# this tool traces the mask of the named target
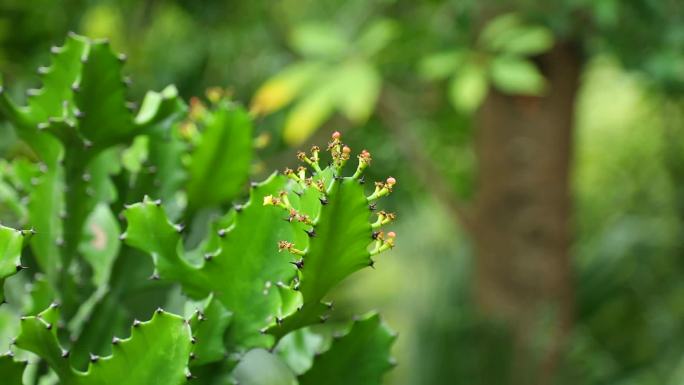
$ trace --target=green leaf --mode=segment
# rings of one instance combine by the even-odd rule
[[[22,378],[24,370],[29,362],[27,361],[15,361],[12,354],[4,354],[0,356],[0,373],[2,374],[3,384],[8,385],[22,385]]]
[[[486,70],[472,63],[460,68],[451,80],[449,87],[449,93],[450,99],[454,107],[459,110],[465,112],[471,112],[480,106],[486,95],[488,86]]]
[[[390,357],[390,349],[396,337],[381,321],[377,314],[372,314],[354,322],[349,332],[345,335],[335,338],[329,350],[315,358],[312,368],[299,378],[299,384],[304,385],[317,385],[321,384],[334,385],[360,384],[369,385],[381,385],[383,374],[394,366]]]
[[[56,332],[59,315],[56,307],[52,306],[35,317],[24,317],[21,322],[21,331],[16,340],[17,347],[34,353],[43,358],[58,375],[63,385],[102,385],[106,384],[149,385],[169,385],[185,383],[192,338],[190,329],[183,318],[160,310],[156,312],[151,320],[146,322],[136,322],[131,330],[131,338],[113,341],[113,352],[111,356],[93,359],[85,372],[78,371],[71,367],[57,338]]]
[[[333,163],[322,171],[317,163],[303,155],[299,156],[314,169],[314,177],[310,180],[299,171],[298,176],[290,170],[287,175],[295,181],[290,194],[276,198],[270,197],[264,202],[283,207],[283,202],[290,202],[285,207],[291,218],[298,218],[296,225],[301,226],[304,222],[307,238],[290,238],[291,242],[280,242],[279,247],[294,254],[291,261],[298,269],[298,277],[280,292],[289,309],[296,308],[293,312],[286,312],[268,327],[267,332],[279,339],[291,331],[325,320],[325,313],[331,305],[320,302],[330,290],[354,272],[374,264],[372,257],[394,246],[394,234],[385,236],[380,228],[394,220],[394,214],[379,211],[377,220],[371,225],[369,218],[376,205],[376,200],[388,194],[396,181],[392,180],[391,184],[378,183],[372,195],[366,197],[363,184],[359,180],[370,159],[370,154],[365,152],[359,155],[359,164],[353,176],[343,178],[342,173],[347,157],[341,152],[342,146],[337,138],[329,145],[333,158]]]
[[[510,31],[520,27],[524,22],[518,13],[506,13],[498,16],[488,22],[480,34],[478,40],[479,45],[483,46],[485,49],[494,50],[498,49],[498,45],[497,40],[506,35]]]
[[[0,225],[0,304],[4,299],[4,283],[6,278],[17,273],[21,265],[21,253],[24,235],[21,231]]]
[[[71,87],[80,75],[82,67],[81,59],[89,47],[86,38],[71,34],[67,38],[65,44],[61,47],[51,47],[52,61],[50,66],[41,68],[39,72],[44,87],[29,94],[26,107],[18,107],[0,90],[0,112],[8,118],[15,126],[19,135],[49,166],[56,161],[59,149],[55,140],[48,135],[40,134],[37,127],[39,123],[46,122],[48,118],[62,116],[64,109],[64,103],[73,104],[73,95]]]
[[[235,381],[241,385],[297,385],[297,380],[291,370],[277,356],[262,349],[254,349],[246,354],[235,369],[232,376]]]
[[[163,129],[170,124],[174,123],[182,119],[187,111],[187,106],[178,95],[178,91],[174,85],[165,87],[161,92],[148,91],[144,98],[140,109],[133,122],[139,127],[137,131],[143,131],[151,129],[157,126]]]
[[[29,191],[28,213],[29,217],[28,225],[36,230],[36,235],[32,238],[30,243],[31,249],[41,270],[45,273],[48,281],[54,285],[61,264],[61,250],[56,240],[63,240],[63,227],[60,215],[64,208],[63,203],[63,193],[64,189],[63,176],[63,168],[56,163],[47,163],[43,173],[36,174],[34,184]]]
[[[177,126],[172,126],[167,132],[160,132],[154,131],[147,135],[143,135],[136,138],[133,145],[124,152],[127,166],[126,184],[120,187],[120,191],[125,191],[123,202],[135,202],[143,199],[146,194],[166,202],[173,202],[176,195],[185,183],[187,178],[183,157],[188,151],[188,146],[186,142],[179,138]]]
[[[284,362],[298,375],[303,373],[309,370],[313,364],[314,356],[329,348],[329,337],[322,334],[314,332],[309,328],[303,328],[294,331],[285,336],[279,341],[275,351]]]
[[[515,55],[531,56],[545,52],[553,46],[554,38],[552,31],[545,27],[537,25],[526,24],[518,14],[504,14],[489,22],[480,35],[479,43],[483,46],[484,49],[493,52],[500,52]]]
[[[85,260],[90,264],[93,269],[92,283],[96,288],[107,284],[114,261],[120,250],[120,241],[118,238],[121,232],[118,222],[108,205],[104,204],[99,204],[91,214],[86,224],[86,230],[87,237],[82,242],[79,249]]]
[[[45,275],[39,273],[34,275],[34,279],[28,288],[30,300],[26,302],[23,308],[24,310],[23,314],[32,315],[36,315],[49,306],[55,299],[55,293],[49,282],[47,280]]]
[[[232,315],[212,294],[210,297],[203,301],[201,308],[196,310],[190,319],[190,325],[197,342],[192,348],[193,357],[191,364],[195,366],[223,360],[226,356],[227,350],[224,345],[224,338],[227,328],[231,321]]]
[[[161,205],[161,201],[153,201],[146,197],[144,201],[127,207],[124,212],[128,225],[123,237],[128,245],[144,251],[152,256],[158,274],[166,279],[181,282],[186,290],[190,290],[191,294],[199,299],[208,295],[203,277],[198,274],[200,270],[198,266],[193,266],[179,255],[179,251],[182,247],[180,233],[181,227],[170,223]]]
[[[320,318],[327,307],[320,303],[328,291],[354,272],[372,265],[371,255],[368,249],[372,232],[369,216],[368,202],[362,184],[351,178],[329,180],[326,205],[320,205],[320,212],[312,227],[316,235],[311,239],[303,257],[304,265],[299,270],[298,290],[301,294],[303,303],[300,309],[280,322],[270,327],[269,332],[279,338],[291,331],[320,321]]]
[[[554,43],[554,38],[552,32],[547,28],[539,26],[529,26],[512,31],[505,41],[501,42],[500,50],[509,54],[530,56],[540,54],[550,49]]]
[[[348,48],[349,44],[340,31],[336,29],[334,25],[323,23],[310,22],[297,26],[292,32],[289,38],[290,46],[301,55],[305,57],[315,58],[332,59],[340,57]]]
[[[399,32],[399,24],[395,21],[388,19],[380,19],[372,22],[372,24],[364,30],[357,42],[359,49],[368,57],[375,55],[388,45],[392,40],[396,38]]]
[[[430,55],[422,59],[419,64],[419,72],[422,77],[428,80],[440,80],[445,79],[452,75],[457,69],[459,65],[463,61],[465,56],[463,52],[459,51],[446,51]]]
[[[545,87],[545,80],[534,64],[530,61],[509,56],[500,56],[493,59],[490,69],[490,74],[493,85],[502,92],[510,94],[535,95],[542,93]]]
[[[248,179],[252,156],[252,125],[249,116],[245,110],[224,100],[208,111],[201,120],[203,130],[198,144],[191,154],[188,172],[187,193],[189,206],[191,210],[199,208],[228,203],[235,199],[245,185]]]
[[[346,64],[342,66],[335,76],[338,87],[338,91],[337,104],[346,117],[356,124],[360,124],[366,121],[374,109],[380,92],[381,84],[381,77],[375,68],[366,62],[357,60]]]
[[[229,228],[220,230],[221,237],[216,235],[217,249],[206,250],[205,262],[198,266],[191,266],[184,256],[177,228],[169,223],[162,207],[149,200],[131,206],[124,212],[127,220],[126,240],[128,244],[151,254],[161,278],[180,282],[188,293],[195,298],[205,298],[210,292],[233,316],[226,339],[231,346],[248,347],[269,345],[269,337],[261,334],[260,330],[269,324],[281,301],[279,293],[271,287],[280,281],[287,282],[294,276],[294,269],[282,255],[278,253],[277,242],[293,236],[293,227],[283,220],[282,214],[261,206],[265,196],[276,194],[285,188],[286,178],[274,175],[261,184],[252,188],[249,202],[241,206]]]
[[[84,139],[89,141],[97,148],[103,148],[122,141],[130,139],[135,129],[132,112],[126,107],[126,88],[121,71],[123,65],[106,42],[92,42],[84,60],[81,76],[76,84],[77,88],[74,97],[76,107],[83,115],[78,118],[78,129]]]

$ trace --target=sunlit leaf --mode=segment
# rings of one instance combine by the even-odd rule
[[[496,88],[505,93],[531,95],[538,95],[544,90],[545,84],[545,80],[539,71],[532,62],[523,59],[507,56],[501,56],[493,59],[490,70],[491,78],[493,83]]]
[[[295,28],[290,35],[289,42],[293,49],[302,56],[316,58],[324,58],[329,59],[338,57],[346,51],[349,44],[341,32],[332,25],[324,23],[312,23],[301,24]]]
[[[365,62],[357,61],[346,65],[340,70],[336,76],[336,83],[338,84],[337,97],[339,107],[347,118],[358,124],[364,122],[372,112],[379,95],[381,84],[381,78],[373,66]]]
[[[297,103],[288,115],[283,133],[284,142],[292,146],[300,144],[310,137],[313,133],[333,112],[335,100],[335,91],[334,84],[323,84],[321,87],[306,96]]]
[[[449,77],[455,72],[458,66],[462,61],[464,57],[464,53],[460,51],[445,51],[439,53],[433,54],[422,59],[419,65],[419,72],[422,77],[429,80],[441,80]]]
[[[534,26],[520,29],[503,45],[502,50],[511,54],[530,55],[534,55],[542,53],[548,50],[553,46],[554,40],[552,32],[547,28],[539,26]]]
[[[286,68],[267,81],[257,90],[256,94],[252,100],[250,110],[258,114],[267,114],[278,110],[291,102],[301,91],[308,83],[320,73],[321,67],[320,63],[307,61],[294,64]]]
[[[509,31],[523,25],[522,20],[518,14],[512,13],[507,13],[499,16],[488,22],[480,34],[479,39],[479,43],[485,48],[494,49],[497,45],[496,40]]]
[[[471,112],[477,108],[482,102],[487,92],[488,85],[486,71],[481,67],[474,64],[469,64],[459,69],[452,79],[449,85],[449,93],[450,99],[455,108],[464,112]]]
[[[365,54],[369,56],[376,54],[390,43],[399,33],[399,25],[394,21],[387,19],[381,19],[373,22],[362,34],[357,43],[360,50]]]
[[[495,19],[486,26],[480,36],[480,42],[483,48],[489,51],[520,55],[535,55],[546,51],[551,48],[554,42],[553,33],[547,28],[539,25],[525,24],[521,18],[516,14],[506,14]]]

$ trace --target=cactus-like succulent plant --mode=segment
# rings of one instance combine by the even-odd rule
[[[376,210],[376,201],[390,192],[397,181],[390,177],[367,195],[363,172],[372,163],[368,151],[360,152],[355,171],[346,177],[343,169],[353,155],[336,131],[328,145],[330,164],[322,168],[320,148],[297,154],[306,167],[274,174],[261,183],[252,183],[247,201],[238,203],[249,177],[253,148],[251,119],[247,113],[218,90],[209,91],[207,104],[195,98],[188,109],[173,87],[147,94],[139,108],[126,98],[128,79],[121,74],[125,57],[114,53],[106,41],[94,41],[71,33],[62,47],[53,47],[51,66],[39,69],[44,88],[28,92],[27,106],[17,106],[0,88],[0,117],[10,121],[29,151],[0,164],[0,207],[0,221],[31,230],[18,230],[0,225],[0,300],[5,300],[4,286],[8,286],[8,303],[2,304],[17,315],[17,322],[0,335],[17,334],[8,354],[0,356],[0,378],[12,385],[25,381],[86,385],[104,384],[267,383],[273,377],[284,383],[314,384],[334,378],[340,383],[377,384],[392,364],[388,353],[395,337],[374,313],[347,325],[326,324],[313,329],[308,327],[326,320],[332,306],[323,302],[330,290],[355,271],[373,266],[375,256],[394,246],[394,233],[382,229],[394,219],[394,214]],[[335,331],[330,343],[299,353],[308,363],[305,367],[287,360],[297,348],[288,341],[299,335],[327,339]],[[188,296],[176,295],[174,284]],[[28,273],[10,277],[28,266]],[[32,280],[31,291],[20,287]]]

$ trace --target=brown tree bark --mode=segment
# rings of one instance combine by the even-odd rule
[[[572,236],[570,171],[574,117],[574,101],[578,89],[581,61],[577,52],[572,46],[560,44],[536,60],[548,82],[547,92],[541,97],[525,97],[505,95],[491,90],[478,114],[476,136],[476,152],[478,160],[478,188],[473,207],[472,236],[476,252],[476,274],[473,287],[476,301],[483,315],[509,324],[515,342],[511,379],[514,384],[550,384],[572,322],[573,294],[570,249]]]

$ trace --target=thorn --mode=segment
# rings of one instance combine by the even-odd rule
[[[329,316],[327,315],[321,315],[319,318],[321,323],[325,323],[329,318]]]
[[[71,87],[72,91],[76,93],[78,93],[80,91],[80,87],[79,87],[78,83],[73,83]]]
[[[192,376],[192,373],[189,372],[185,374],[187,375],[185,376],[187,380],[190,380],[196,378],[193,374]]]
[[[206,261],[210,261],[212,260],[214,256],[211,254],[210,253],[206,253],[204,256],[204,258]]]
[[[324,306],[325,306],[330,310],[334,309],[333,308],[333,302],[323,302]]]
[[[382,232],[378,231],[373,231],[371,235],[371,238],[375,240],[377,240],[379,235]]]
[[[118,238],[120,241],[124,241],[126,239],[127,235],[127,233],[124,233],[120,234]]]
[[[218,236],[222,238],[225,237],[226,233],[226,230],[225,229],[222,229],[218,230]]]
[[[49,72],[49,68],[48,67],[44,67],[40,66],[42,67],[38,67],[37,72],[39,75],[43,75]]]
[[[52,302],[50,305],[50,308],[56,309],[54,308],[59,308],[60,304],[59,303],[55,301],[56,302]]]
[[[160,277],[157,273],[153,273],[148,279],[149,280],[159,280],[160,278]]]
[[[160,207],[162,203],[161,199],[158,199],[153,202],[157,207]]]
[[[239,213],[243,210],[243,206],[238,204],[234,205],[234,208],[237,213]]]
[[[375,266],[375,261],[371,259],[370,260],[368,266],[374,269],[375,268],[374,264]]]
[[[100,357],[91,353],[90,354],[90,358],[89,358],[91,363],[96,363],[99,359]]]
[[[323,197],[319,198],[319,200],[322,205],[327,205],[328,203],[328,201],[327,197]]]
[[[141,323],[142,322],[136,319],[133,322],[133,327],[139,327]]]
[[[365,182],[365,176],[361,176],[358,180],[359,184],[364,184]]]
[[[303,257],[302,259],[298,259],[300,260],[289,262],[292,264],[298,268],[296,269],[302,269],[304,265],[304,262]]]
[[[156,309],[156,313],[159,314],[165,313],[164,312],[164,310],[160,307]]]
[[[15,267],[17,272],[19,272],[25,269],[27,269],[29,268],[20,264],[17,264]]]
[[[177,232],[178,233],[182,233],[184,229],[185,228],[183,224],[178,224],[174,226]]]
[[[137,109],[137,104],[133,102],[126,102],[126,108],[132,111],[135,111],[133,110]]]
[[[190,338],[192,339],[190,340],[191,344],[196,344],[197,341],[195,337],[194,336]]]
[[[250,182],[250,186],[251,188],[255,188],[258,187],[258,183],[256,182]]]
[[[85,115],[86,114],[82,111],[78,109],[75,109],[74,112],[75,117],[81,119],[79,118],[83,118]]]
[[[117,55],[117,59],[121,62],[126,62],[127,58],[127,55],[122,53],[121,53]]]
[[[70,352],[66,350],[62,350],[62,352],[61,357],[64,358],[68,358],[70,354]]]
[[[50,48],[50,52],[53,54],[57,54],[61,52],[61,49],[60,48],[56,46],[53,46]]]
[[[52,328],[52,323],[48,323],[47,322],[46,327],[47,330],[51,330]]]
[[[115,337],[113,337],[111,343],[114,345],[118,345],[121,340],[119,338]]]
[[[370,211],[375,211],[377,208],[377,204],[375,203],[373,203],[368,206]]]
[[[316,237],[316,233],[314,228],[313,228],[309,230],[304,230],[310,238]]]
[[[195,360],[196,358],[196,354],[193,352],[191,352],[189,356],[190,361],[191,360]]]

